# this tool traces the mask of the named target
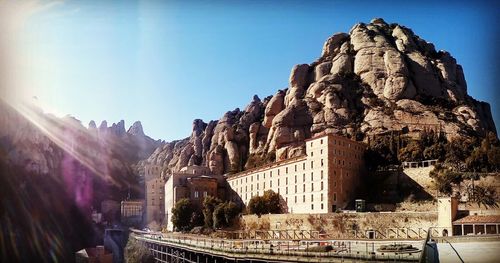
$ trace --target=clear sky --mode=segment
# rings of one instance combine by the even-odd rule
[[[153,138],[169,140],[184,138],[190,134],[193,119],[200,118],[206,121],[219,118],[227,111],[237,107],[244,108],[255,94],[262,98],[286,87],[290,70],[295,64],[312,62],[319,57],[324,41],[335,32],[347,32],[356,22],[369,22],[372,18],[381,17],[389,23],[398,23],[409,27],[422,38],[451,53],[464,68],[469,91],[473,98],[490,102],[498,127],[500,123],[498,76],[499,18],[500,5],[493,2],[465,1],[446,2],[424,1],[249,1],[236,4],[232,1],[66,1],[62,2],[32,1],[19,7],[0,0],[0,14],[14,26],[3,23],[4,44],[8,46],[12,57],[6,77],[18,76],[11,84],[10,93],[18,93],[28,97],[36,96],[39,104],[58,115],[72,114],[85,124],[94,119],[98,126],[104,118],[109,124],[124,119],[128,128],[136,119],[142,122],[145,132]]]

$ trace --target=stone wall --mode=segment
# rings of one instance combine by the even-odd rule
[[[364,232],[368,230],[375,230],[384,233],[391,228],[407,228],[427,230],[430,227],[436,226],[437,222],[437,212],[420,213],[412,212],[386,212],[382,213],[340,213],[318,214],[281,214],[263,215],[259,218],[254,215],[244,215],[241,221],[241,229],[246,231],[253,230],[315,230],[326,234],[331,237],[344,236],[350,236],[354,230],[360,232]]]

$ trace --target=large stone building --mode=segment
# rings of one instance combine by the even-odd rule
[[[203,166],[188,166],[181,169],[179,172],[171,174],[165,184],[165,223],[168,230],[173,230],[173,226],[171,220],[171,210],[177,201],[183,198],[187,198],[190,199],[191,203],[201,208],[204,198],[208,196],[213,196],[225,200],[226,184],[224,176],[213,176],[208,168]]]
[[[272,190],[280,194],[285,204],[288,213],[326,213],[345,208],[356,196],[356,190],[364,170],[364,144],[339,136],[331,134],[327,134],[306,140],[306,155],[273,163],[228,176],[227,180],[232,191],[232,199],[241,202],[246,205],[253,196],[262,194],[267,190]]]
[[[145,181],[146,209],[145,224],[148,225],[153,222],[155,222],[159,225],[163,224],[165,215],[164,202],[164,190],[165,180],[164,176],[161,172],[161,167],[154,165],[145,165]]]

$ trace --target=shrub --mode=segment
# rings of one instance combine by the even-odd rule
[[[185,198],[183,198],[176,202],[175,206],[172,208],[171,213],[172,211],[172,216],[171,220],[173,224],[174,227],[179,230],[184,231],[188,230],[192,227],[191,224],[191,220],[194,210],[191,203],[189,199]]]
[[[282,205],[280,201],[280,195],[271,190],[268,190],[264,192],[263,196],[253,196],[250,200],[247,209],[250,214],[255,214],[260,217],[260,215],[270,213],[277,214],[282,212]]]
[[[203,208],[204,222],[206,227],[213,227],[214,223],[213,218],[213,214],[215,209],[218,205],[222,203],[223,202],[219,199],[212,196],[206,196],[203,202]]]

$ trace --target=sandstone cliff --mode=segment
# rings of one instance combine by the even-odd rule
[[[219,120],[206,123],[201,120],[194,120],[192,134],[185,139],[168,143],[156,149],[146,162],[162,166],[165,171],[175,171],[188,164],[207,165],[214,174],[232,173],[267,162],[301,155],[304,151],[304,139],[325,132],[332,132],[360,140],[366,140],[371,136],[392,131],[419,132],[427,128],[445,133],[447,138],[483,136],[489,131],[496,131],[488,103],[478,101],[469,96],[463,70],[452,55],[445,51],[436,51],[434,45],[422,39],[406,27],[396,24],[388,24],[381,19],[374,19],[369,24],[358,23],[347,33],[336,33],[325,41],[320,57],[310,64],[300,64],[292,68],[287,89],[279,91],[274,95],[262,100],[255,96],[244,110],[236,109],[225,113]]]

